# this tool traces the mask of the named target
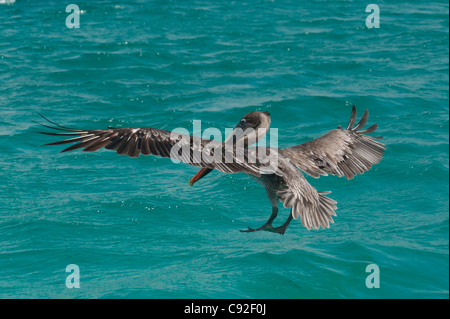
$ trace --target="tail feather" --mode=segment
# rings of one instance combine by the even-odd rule
[[[299,196],[287,189],[278,192],[278,195],[285,208],[291,208],[291,214],[294,219],[300,218],[302,225],[309,230],[323,228],[325,229],[330,227],[330,223],[334,223],[332,216],[336,216],[335,209],[336,211],[336,201],[324,195],[331,193],[329,192],[319,192],[315,191],[315,196],[312,198],[303,196]]]

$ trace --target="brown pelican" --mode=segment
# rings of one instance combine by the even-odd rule
[[[383,138],[364,135],[376,131],[377,123],[362,131],[368,119],[367,109],[356,126],[356,108],[353,106],[349,123],[345,129],[340,126],[311,141],[283,149],[267,148],[264,155],[271,159],[276,157],[275,168],[263,163],[253,144],[260,140],[266,133],[270,125],[270,114],[266,112],[250,112],[241,119],[225,142],[213,141],[193,136],[179,134],[148,127],[124,128],[112,128],[97,130],[81,130],[65,127],[48,120],[52,125],[41,125],[61,132],[39,132],[47,135],[66,136],[71,138],[44,145],[56,145],[70,143],[77,143],[62,150],[64,152],[82,148],[86,152],[96,151],[103,147],[131,157],[151,154],[174,159],[203,168],[189,181],[190,186],[215,169],[227,173],[245,173],[264,186],[272,207],[272,212],[267,222],[258,228],[248,228],[242,232],[267,231],[284,234],[291,220],[300,217],[302,224],[308,229],[328,228],[333,221],[332,216],[335,216],[336,202],[327,196],[331,192],[320,192],[308,183],[303,174],[317,178],[321,175],[331,174],[352,179],[355,175],[364,173],[381,160],[385,149],[383,144],[375,140]],[[272,224],[278,213],[278,201],[291,210],[287,220],[280,226],[273,228]],[[218,160],[213,161],[198,154],[218,155]],[[229,145],[236,146],[240,142],[244,143],[244,149],[233,148],[229,149]],[[225,161],[231,156],[233,161]],[[250,160],[252,155],[254,160]]]

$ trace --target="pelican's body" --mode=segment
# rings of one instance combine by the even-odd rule
[[[263,165],[262,157],[251,145],[263,138],[270,126],[270,114],[266,112],[253,112],[246,114],[236,126],[233,132],[224,143],[178,134],[175,138],[170,132],[147,127],[141,128],[111,128],[104,130],[81,130],[71,129],[61,126],[44,126],[63,131],[63,133],[43,133],[48,135],[73,136],[73,138],[48,144],[53,145],[78,142],[62,151],[67,151],[82,148],[86,151],[95,151],[103,147],[114,150],[118,153],[134,157],[150,154],[174,158],[189,164],[203,167],[190,181],[190,186],[215,169],[227,173],[245,173],[264,187],[272,207],[271,216],[264,225],[258,228],[249,228],[243,232],[264,230],[284,234],[291,220],[300,217],[303,225],[308,229],[328,228],[335,215],[336,202],[327,196],[328,192],[319,192],[307,182],[303,173],[317,178],[321,175],[331,174],[345,177],[349,179],[368,170],[381,160],[385,148],[383,144],[375,140],[381,138],[364,135],[373,132],[377,127],[376,123],[366,130],[361,131],[368,118],[367,110],[356,127],[356,110],[353,106],[350,122],[345,130],[339,127],[316,139],[299,145],[283,149],[267,148],[270,165]],[[286,208],[291,208],[291,212],[283,225],[274,228],[272,224],[278,213],[278,204],[280,200]],[[199,157],[197,152],[216,155],[219,160],[211,162]],[[243,141],[244,149],[238,150],[237,145]],[[226,156],[230,156],[234,159],[231,163],[226,161]],[[236,146],[231,152],[227,149],[229,145]],[[183,154],[179,149],[186,149],[190,152]],[[252,156],[256,156],[256,162],[251,160]]]

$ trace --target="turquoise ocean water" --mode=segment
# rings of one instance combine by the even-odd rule
[[[81,11],[79,28],[66,27],[66,6],[71,2],[18,0],[12,4],[0,3],[0,298],[449,298],[449,90],[449,7],[446,1],[377,1],[380,11],[380,28],[366,27],[366,4],[362,1],[201,1],[76,1]],[[387,149],[384,159],[370,171],[349,181],[333,176],[307,179],[320,191],[330,190],[338,205],[336,221],[328,230],[308,231],[296,219],[284,236],[265,232],[243,234],[238,230],[262,225],[272,212],[263,188],[244,175],[227,175],[215,171],[191,188],[187,183],[198,169],[155,157],[127,158],[110,151],[58,153],[63,147],[39,147],[56,139],[38,133],[39,112],[60,124],[87,129],[115,127],[148,126],[169,130],[182,126],[192,131],[193,120],[202,120],[202,127],[232,128],[246,112],[258,110],[272,113],[272,127],[278,128],[280,148],[311,140],[348,121],[352,104],[370,111],[369,123],[377,123]],[[67,265],[79,266],[80,288],[66,288]],[[379,266],[380,288],[366,288],[367,265]],[[284,221],[289,211],[281,208],[278,223]]]

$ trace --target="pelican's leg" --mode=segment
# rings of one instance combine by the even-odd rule
[[[267,231],[273,231],[274,229],[274,227],[272,225],[273,220],[277,217],[278,213],[278,208],[276,207],[272,207],[272,214],[264,225],[256,229],[248,227],[249,228],[245,230],[241,230],[241,232],[252,232],[264,230]]]
[[[273,210],[272,214],[269,219],[264,225],[260,227],[255,229],[248,227],[248,229],[246,230],[241,230],[241,232],[252,232],[264,230],[262,231],[268,231],[281,234],[283,236],[286,230],[293,218],[292,215],[292,211],[289,215],[287,219],[284,224],[278,227],[274,228],[272,225],[273,220],[276,218],[278,212],[278,208],[273,208]]]
[[[293,218],[292,216],[292,212],[291,212],[288,217],[284,224],[280,226],[273,229],[272,231],[278,233],[282,235],[284,235],[285,232],[290,223]]]

